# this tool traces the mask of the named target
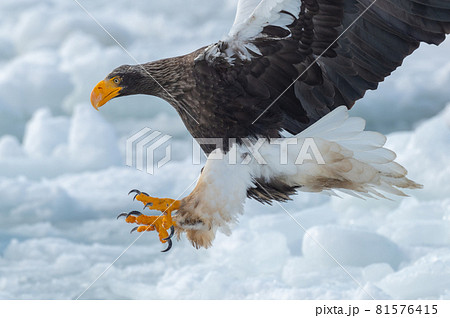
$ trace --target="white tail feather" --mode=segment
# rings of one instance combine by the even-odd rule
[[[296,136],[300,139],[309,137],[313,137],[326,164],[322,165],[316,164],[307,164],[299,166],[296,176],[289,180],[293,183],[297,182],[302,186],[299,190],[316,192],[335,189],[354,196],[377,197],[386,198],[379,191],[400,196],[406,196],[399,188],[408,188],[413,189],[423,187],[406,177],[407,170],[395,161],[396,155],[393,151],[383,147],[386,141],[386,137],[380,133],[368,131],[364,131],[365,121],[361,118],[349,117],[347,108],[342,105]]]

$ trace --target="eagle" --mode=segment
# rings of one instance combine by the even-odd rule
[[[450,0],[238,0],[235,19],[230,31],[222,40],[185,55],[142,64],[119,66],[96,85],[91,94],[91,104],[97,109],[113,98],[137,94],[153,95],[163,99],[175,108],[190,134],[198,141],[207,158],[194,190],[183,199],[157,198],[135,189],[130,192],[149,209],[160,211],[161,215],[147,215],[138,211],[120,214],[129,223],[135,223],[137,232],[156,231],[161,242],[169,244],[164,251],[171,249],[174,233],[179,239],[184,233],[195,248],[210,248],[218,230],[227,234],[240,215],[247,197],[266,203],[289,200],[297,191],[334,193],[338,191],[360,197],[377,197],[386,198],[384,194],[405,195],[401,189],[416,189],[422,186],[407,178],[407,170],[395,161],[395,153],[385,148],[386,136],[366,130],[363,118],[350,117],[348,111],[369,89],[373,90],[402,63],[403,59],[419,47],[421,42],[439,45],[450,31]]]

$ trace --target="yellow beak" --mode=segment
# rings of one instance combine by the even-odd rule
[[[97,109],[102,106],[110,100],[115,97],[119,95],[119,93],[122,88],[118,86],[109,80],[103,80],[98,83],[94,88],[91,93],[91,103],[95,109]]]

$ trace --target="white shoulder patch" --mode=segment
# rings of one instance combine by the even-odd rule
[[[238,25],[244,22],[247,18],[251,16],[255,9],[260,3],[263,0],[241,0],[238,2],[237,9],[235,19],[233,25]]]
[[[255,45],[251,43],[251,40],[258,38],[265,27],[271,25],[286,28],[295,20],[293,16],[298,17],[300,12],[301,4],[301,0],[239,0],[236,15],[233,26],[227,36],[221,41],[208,47],[205,52],[199,55],[196,60],[204,59],[213,62],[216,58],[221,58],[233,65],[235,57],[245,61],[251,60],[254,55],[261,55],[261,53]]]
[[[294,21],[293,16],[298,17],[300,12],[301,4],[301,0],[263,0],[259,1],[251,0],[240,0],[239,3],[235,21],[227,37],[227,42],[234,41],[247,41],[257,37],[266,26],[270,25],[279,26],[285,28]],[[290,13],[282,13],[282,11]]]
[[[227,55],[226,52],[222,51],[221,48],[223,42],[219,42],[209,46],[201,53],[195,58],[195,62],[204,60],[208,62],[209,63],[213,63],[218,59],[222,59],[227,62],[228,62],[229,65],[233,65],[235,59],[231,56],[233,55]]]
[[[238,58],[243,61],[249,61],[255,53],[257,55],[263,55],[258,48],[252,43],[236,42],[226,43],[221,41],[207,47],[204,51],[195,58],[195,61],[205,60],[210,63],[214,63],[217,59],[221,59],[225,61],[230,65],[234,65],[235,58]],[[222,46],[225,44],[227,48],[223,50]]]

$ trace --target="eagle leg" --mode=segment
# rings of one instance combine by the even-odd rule
[[[138,231],[136,232],[153,231],[158,232],[161,243],[168,243],[168,247],[161,252],[166,252],[172,248],[172,239],[176,225],[172,218],[172,212],[178,210],[180,206],[180,201],[167,198],[157,198],[149,196],[149,195],[138,190],[133,190],[129,193],[136,193],[134,198],[144,204],[144,209],[147,207],[152,210],[158,210],[162,212],[162,214],[158,216],[149,216],[137,211],[133,211],[128,213],[121,213],[117,218],[124,216],[127,223],[133,223],[138,225],[137,227],[133,228],[131,232]],[[168,230],[170,230],[170,235],[168,231]]]

